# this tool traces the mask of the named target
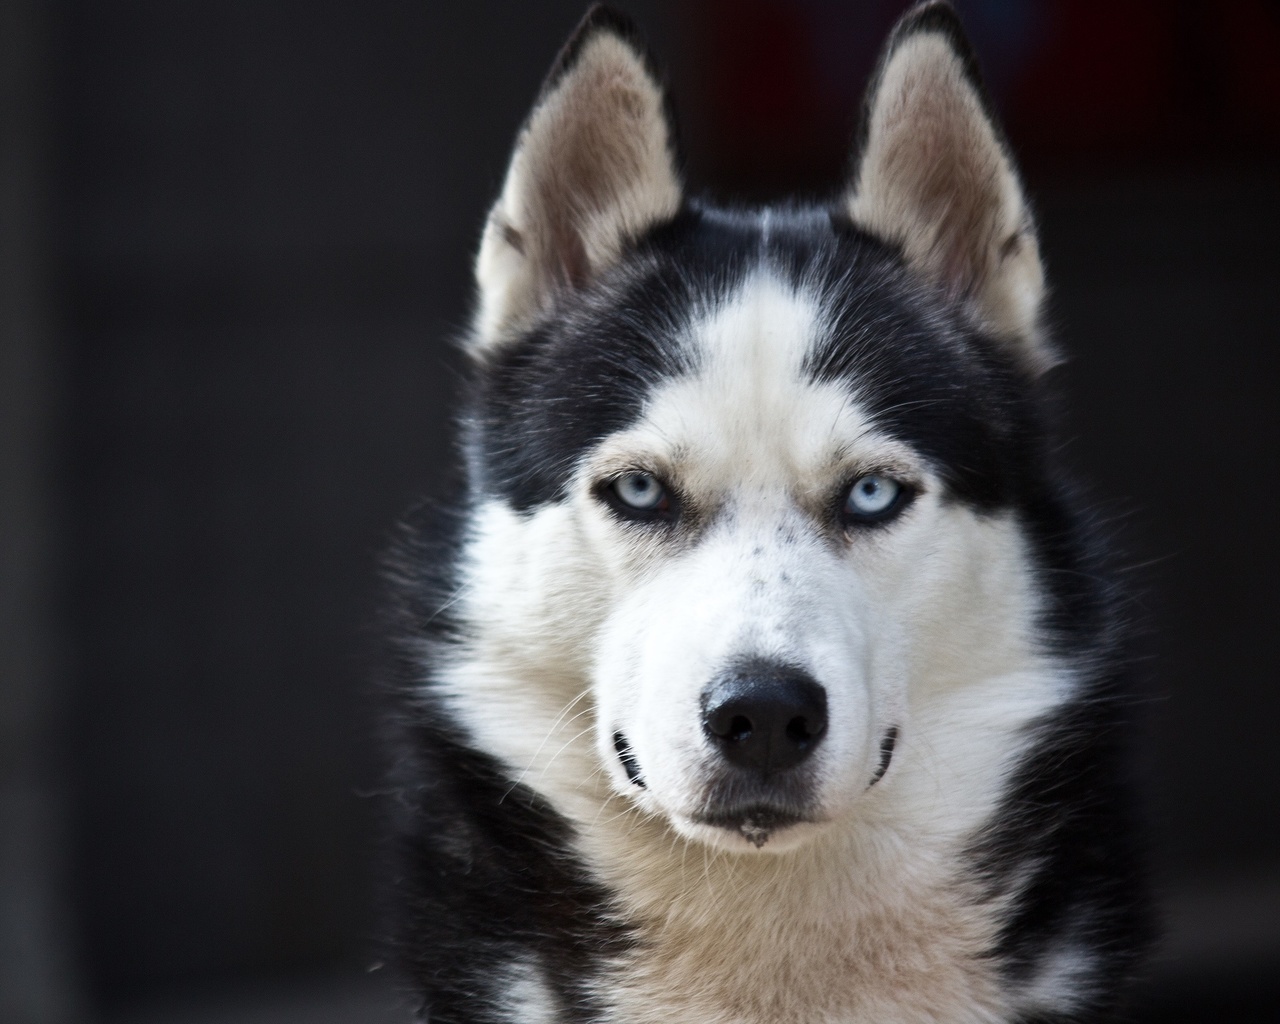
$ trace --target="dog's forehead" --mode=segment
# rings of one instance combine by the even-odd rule
[[[792,453],[852,436],[865,426],[921,455],[957,495],[984,506],[1005,502],[1013,418],[1025,396],[995,348],[970,335],[953,307],[910,275],[892,248],[819,212],[694,210],[642,240],[609,278],[570,299],[518,341],[499,350],[484,368],[471,417],[475,426],[472,469],[478,483],[521,511],[564,498],[568,484],[608,440],[645,425],[674,439],[721,439],[732,447],[762,452],[792,437]]]
[[[802,483],[807,475],[823,476],[852,459],[896,458],[905,462],[905,446],[884,435],[856,398],[856,386],[846,379],[823,379],[814,372],[815,357],[829,332],[828,314],[819,295],[762,264],[719,301],[699,307],[678,336],[689,369],[654,386],[637,421],[601,443],[601,459],[624,460],[630,455],[651,456],[685,474],[698,474],[707,485]]]

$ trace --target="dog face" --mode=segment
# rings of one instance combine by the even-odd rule
[[[471,585],[460,598],[472,638],[449,690],[463,719],[495,749],[564,803],[605,777],[611,789],[689,837],[737,850],[787,850],[849,813],[875,785],[890,782],[895,752],[933,691],[1013,670],[1034,653],[1037,615],[1018,508],[1035,499],[1015,485],[1039,454],[1026,449],[1034,377],[1049,361],[1035,327],[1042,286],[1036,244],[1017,178],[990,119],[949,8],[928,5],[904,20],[889,43],[868,99],[859,167],[845,197],[830,208],[724,212],[685,201],[674,166],[662,95],[627,26],[597,10],[569,43],[522,133],[478,255],[479,307],[471,348],[478,372],[467,449],[476,522],[467,547]],[[500,699],[507,715],[481,709]]]
[[[609,614],[600,627],[594,676],[600,754],[639,800],[667,815],[679,831],[720,843],[762,845],[774,833],[776,850],[802,838],[808,826],[839,815],[887,770],[905,709],[904,627],[909,625],[907,580],[938,520],[937,487],[925,458],[877,425],[845,380],[823,379],[813,354],[833,329],[821,298],[760,268],[687,329],[691,369],[653,389],[636,423],[606,438],[585,458],[576,482],[592,542],[620,572]]]

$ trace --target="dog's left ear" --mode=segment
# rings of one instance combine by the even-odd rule
[[[593,6],[565,46],[519,136],[501,194],[487,221],[476,265],[479,307],[471,345],[472,352],[484,352],[554,303],[564,291],[582,287],[617,260],[627,241],[678,212],[682,201],[665,98],[630,21],[608,7]]]
[[[974,57],[954,10],[945,2],[926,2],[910,10],[895,27],[883,52],[865,102],[858,159],[847,209],[856,224],[901,246],[907,262],[951,296],[964,300],[988,331],[1015,346],[1037,371],[1054,362],[1047,343],[1040,337],[1039,312],[1045,288],[1035,229],[1018,175],[983,90]]]

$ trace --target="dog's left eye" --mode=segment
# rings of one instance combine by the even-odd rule
[[[608,490],[618,504],[629,510],[641,513],[662,513],[669,510],[670,502],[667,490],[657,478],[650,474],[641,472],[632,472],[619,477],[609,485]]]
[[[898,481],[881,474],[869,474],[855,480],[846,496],[843,513],[847,520],[857,523],[879,522],[893,516],[905,506],[909,490]]]

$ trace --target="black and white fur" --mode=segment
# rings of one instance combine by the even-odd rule
[[[400,950],[426,1021],[775,1024],[1096,1020],[1116,1010],[1145,933],[1125,772],[1121,632],[1092,527],[1055,471],[1041,376],[1055,359],[1039,324],[1044,283],[1031,213],[954,13],[942,3],[913,8],[892,32],[869,92],[854,173],[831,205],[722,209],[687,198],[679,178],[664,94],[627,21],[596,7],[564,49],[522,131],[479,252],[461,495],[414,518],[396,555],[399,720]]]

